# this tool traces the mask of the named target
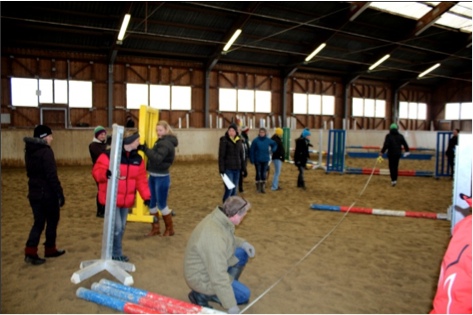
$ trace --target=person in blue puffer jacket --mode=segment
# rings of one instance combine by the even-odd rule
[[[271,158],[272,153],[276,152],[277,148],[277,143],[273,140],[267,137],[267,133],[265,128],[260,128],[258,137],[254,139],[251,145],[250,150],[250,162],[255,165],[256,173],[256,179],[255,177],[257,192],[265,193],[266,176],[269,166],[269,162]]]

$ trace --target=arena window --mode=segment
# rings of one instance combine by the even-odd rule
[[[229,112],[239,112],[252,113],[256,112],[261,113],[271,113],[271,91],[261,91],[245,89],[241,89],[219,88],[219,110]]]
[[[399,118],[401,119],[405,119],[426,120],[427,118],[427,106],[425,103],[407,102],[400,102],[399,105]]]
[[[67,80],[49,79],[11,78],[11,94],[13,106],[37,107],[41,104],[67,104],[72,108],[92,108],[92,81]]]
[[[335,97],[331,95],[308,94],[304,93],[293,93],[293,113],[296,114],[324,115],[329,116],[334,115],[335,111]]]
[[[162,110],[191,110],[191,87],[187,86],[154,85],[152,84],[137,84],[127,83],[126,87],[127,99],[127,109],[139,109],[141,105],[147,105]]]
[[[447,103],[445,107],[445,119],[448,120],[468,120],[473,119],[473,111],[472,104],[473,103],[470,102],[466,103]]]

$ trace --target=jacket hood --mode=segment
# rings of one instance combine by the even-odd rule
[[[178,145],[178,140],[176,136],[174,135],[167,134],[160,138],[164,140],[165,139],[171,142],[174,146],[175,147],[179,146]]]
[[[49,146],[45,140],[43,139],[31,137],[24,137],[23,141],[25,142],[25,149],[28,151],[34,151],[38,149],[42,148],[46,146]]]
[[[390,132],[388,132],[392,135],[396,135],[400,133],[399,132],[397,129],[390,129]]]

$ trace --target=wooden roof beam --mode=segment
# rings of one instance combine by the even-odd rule
[[[432,25],[446,12],[451,8],[459,2],[441,2],[422,17],[418,21],[416,26],[411,36],[411,37],[418,36]]]

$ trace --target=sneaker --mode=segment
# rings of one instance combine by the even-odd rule
[[[25,255],[24,261],[33,265],[40,265],[46,262],[46,260],[42,258],[41,258],[37,255]]]
[[[124,262],[128,262],[129,260],[129,258],[127,256],[123,255],[119,256],[112,256],[112,260],[120,261]]]
[[[396,186],[397,182],[398,181],[392,181],[392,183],[391,181],[392,187]]]

